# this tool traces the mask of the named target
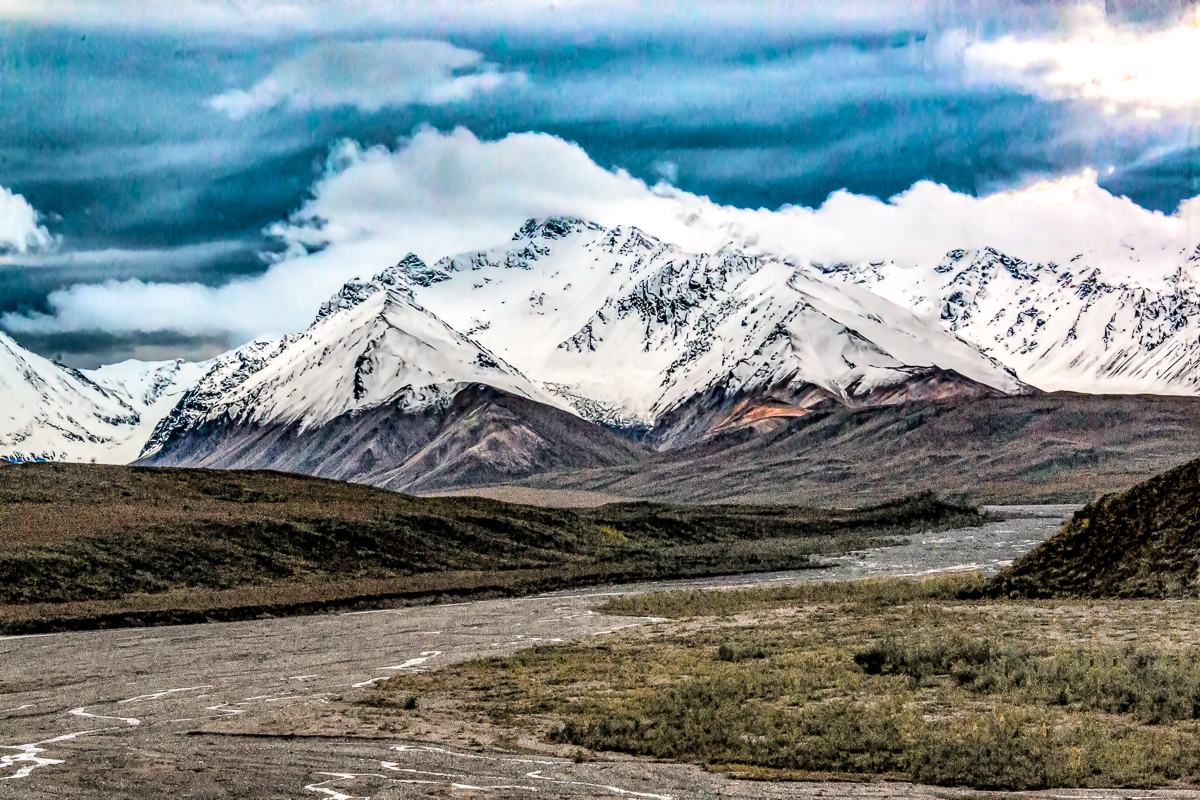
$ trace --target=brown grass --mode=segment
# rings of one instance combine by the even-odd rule
[[[631,503],[578,511],[514,505],[478,498],[418,498],[365,486],[279,473],[30,463],[0,469],[0,507],[5,535],[0,541],[0,630],[30,632],[93,625],[146,624],[244,618],[248,615],[302,613],[369,602],[494,593],[510,595],[590,583],[808,568],[814,555],[868,547],[908,531],[979,524],[988,520],[973,509],[949,505],[927,494],[858,510],[747,506],[694,507]]]
[[[657,633],[632,634],[621,640],[529,649],[509,658],[486,659],[420,675],[399,676],[379,686],[381,698],[420,696],[423,710],[525,731],[552,743],[698,763],[715,769],[757,778],[900,778],[926,783],[994,789],[1190,786],[1200,782],[1200,603],[963,601],[953,599],[965,586],[962,576],[914,584],[909,581],[670,595],[617,599],[606,608],[677,616]]]
[[[996,596],[1050,597],[1061,596],[1128,597],[1200,597],[1200,460],[1194,460],[1117,494],[1105,495],[1077,512],[1071,521],[1057,534],[1001,572],[987,589]]]

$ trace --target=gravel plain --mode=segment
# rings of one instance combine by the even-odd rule
[[[0,798],[252,798],[567,797],[683,798],[688,797],[954,797],[974,793],[898,783],[771,783],[736,780],[695,767],[606,754],[587,760],[540,743],[499,740],[468,719],[460,726],[389,736],[353,712],[353,702],[380,680],[403,671],[419,671],[489,655],[510,654],[532,644],[647,634],[664,620],[601,615],[591,610],[603,596],[683,587],[725,587],[972,569],[993,572],[1055,531],[1062,522],[1058,514],[1007,519],[980,528],[909,537],[906,544],[829,559],[822,569],[593,588],[526,598],[231,623],[0,638]],[[1048,792],[1052,797],[1124,797],[1120,792]],[[1140,792],[1139,797],[1193,796],[1182,792]]]

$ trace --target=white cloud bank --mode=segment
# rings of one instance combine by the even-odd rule
[[[353,106],[365,111],[415,104],[438,105],[469,99],[477,93],[491,91],[503,85],[517,83],[524,79],[523,73],[501,73],[476,51],[460,48],[445,42],[429,40],[387,39],[367,42],[323,42],[312,47],[302,55],[277,65],[268,76],[246,90],[237,89],[209,98],[207,105],[236,119],[285,104],[297,110]]]
[[[608,226],[630,223],[691,250],[710,251],[731,244],[818,262],[891,260],[910,265],[938,262],[949,249],[992,246],[1024,259],[1066,261],[1078,253],[1088,253],[1088,264],[1144,282],[1165,280],[1200,242],[1200,198],[1186,202],[1174,216],[1150,211],[1101,189],[1092,172],[978,198],[923,181],[887,201],[838,191],[818,208],[786,207],[775,211],[731,208],[662,184],[653,188],[621,171],[610,171],[594,163],[580,147],[543,133],[516,134],[488,143],[461,129],[451,133],[422,130],[393,150],[381,147],[364,150],[349,141],[334,148],[326,175],[315,184],[312,197],[291,219],[272,228],[292,253],[261,275],[215,288],[191,284],[158,284],[130,281],[72,287],[49,295],[52,314],[5,315],[0,322],[11,331],[37,333],[101,329],[122,332],[173,330],[188,334],[227,335],[233,344],[256,336],[304,329],[320,304],[348,278],[373,274],[412,251],[430,262],[444,255],[504,244],[526,218],[556,214],[580,216]]]
[[[927,17],[921,3],[897,3],[892,0],[858,0],[837,3],[741,4],[718,0],[648,3],[643,0],[496,0],[468,3],[458,0],[391,0],[387,2],[363,2],[359,0],[222,0],[175,0],[169,3],[148,3],[143,0],[0,0],[0,20],[72,27],[220,34],[229,37],[281,37],[297,35],[378,35],[380,31],[401,32],[518,30],[540,34],[595,35],[597,31],[646,30],[742,32],[764,18],[775,27],[820,31],[853,29],[892,30],[896,25],[914,25]]]
[[[4,187],[0,186],[0,257],[17,252],[21,254],[53,247],[54,239],[44,226],[39,225],[39,214],[22,195],[16,194]]]
[[[971,41],[961,52],[966,66],[977,73],[1051,97],[1079,97],[1099,102],[1114,111],[1121,106],[1154,114],[1160,110],[1200,106],[1200,7],[1191,14],[1177,26],[1166,30],[1143,31],[1113,27],[1096,15],[1066,38],[1022,40],[1009,35],[992,41]]]

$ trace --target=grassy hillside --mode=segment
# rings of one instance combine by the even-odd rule
[[[360,485],[281,473],[59,464],[30,464],[0,468],[0,618],[28,617],[12,609],[39,604],[38,615],[51,614],[44,604],[119,602],[121,609],[164,608],[154,597],[174,596],[194,608],[194,597],[224,592],[222,603],[237,605],[228,593],[246,587],[276,587],[292,607],[337,603],[329,585],[343,583],[346,597],[446,591],[448,587],[517,591],[601,580],[694,575],[807,567],[811,554],[847,551],[905,531],[976,524],[986,519],[972,509],[948,505],[926,495],[855,511],[825,511],[795,507],[683,507],[633,503],[578,511],[520,506],[479,498],[418,498]],[[258,593],[255,607],[271,606],[271,594]],[[85,614],[104,615],[106,609],[90,605]],[[295,587],[313,587],[306,599]],[[455,576],[430,583],[428,575]]]
[[[996,576],[989,587],[996,596],[1045,597],[1067,596],[1176,598],[1200,596],[1200,459],[1161,474],[1122,493],[1106,495],[1076,513],[1073,519],[1058,533]]]

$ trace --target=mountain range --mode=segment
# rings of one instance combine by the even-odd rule
[[[530,219],[504,246],[425,263],[412,253],[368,280],[351,280],[321,306],[308,330],[273,341],[256,341],[206,363],[118,364],[89,372],[69,370],[25,351],[0,334],[0,394],[13,419],[0,412],[0,455],[189,466],[280,469],[418,492],[519,482],[658,496],[672,494],[668,485],[626,479],[670,458],[672,481],[687,480],[689,458],[779,437],[881,412],[913,422],[913,408],[1034,408],[1079,407],[1081,401],[1043,395],[1042,389],[1187,395],[1176,413],[1186,418],[1195,393],[1200,299],[1192,279],[1200,254],[1183,254],[1178,274],[1157,286],[1107,281],[1100,266],[1030,264],[992,250],[952,252],[927,270],[886,263],[829,266],[746,252],[731,245],[715,253],[690,253],[634,227],[607,228],[575,218]],[[794,458],[819,465],[822,450],[808,447]],[[860,449],[837,457],[871,459],[873,451]],[[1082,417],[1066,429],[1087,431]]]
[[[945,327],[1041,389],[1117,394],[1134,393],[1196,395],[1200,382],[1200,248],[1181,252],[1176,270],[1163,275],[1139,269],[1139,262],[1093,265],[1086,254],[1079,254],[1064,265],[1026,262],[991,249],[952,251],[932,269],[903,268],[893,263],[818,266],[824,275],[888,296],[927,319],[940,319]]]
[[[11,460],[56,460],[124,463],[137,459],[155,426],[212,367],[212,362],[167,361],[163,362],[128,361],[88,371],[68,369],[20,347],[0,331],[0,458]]]

